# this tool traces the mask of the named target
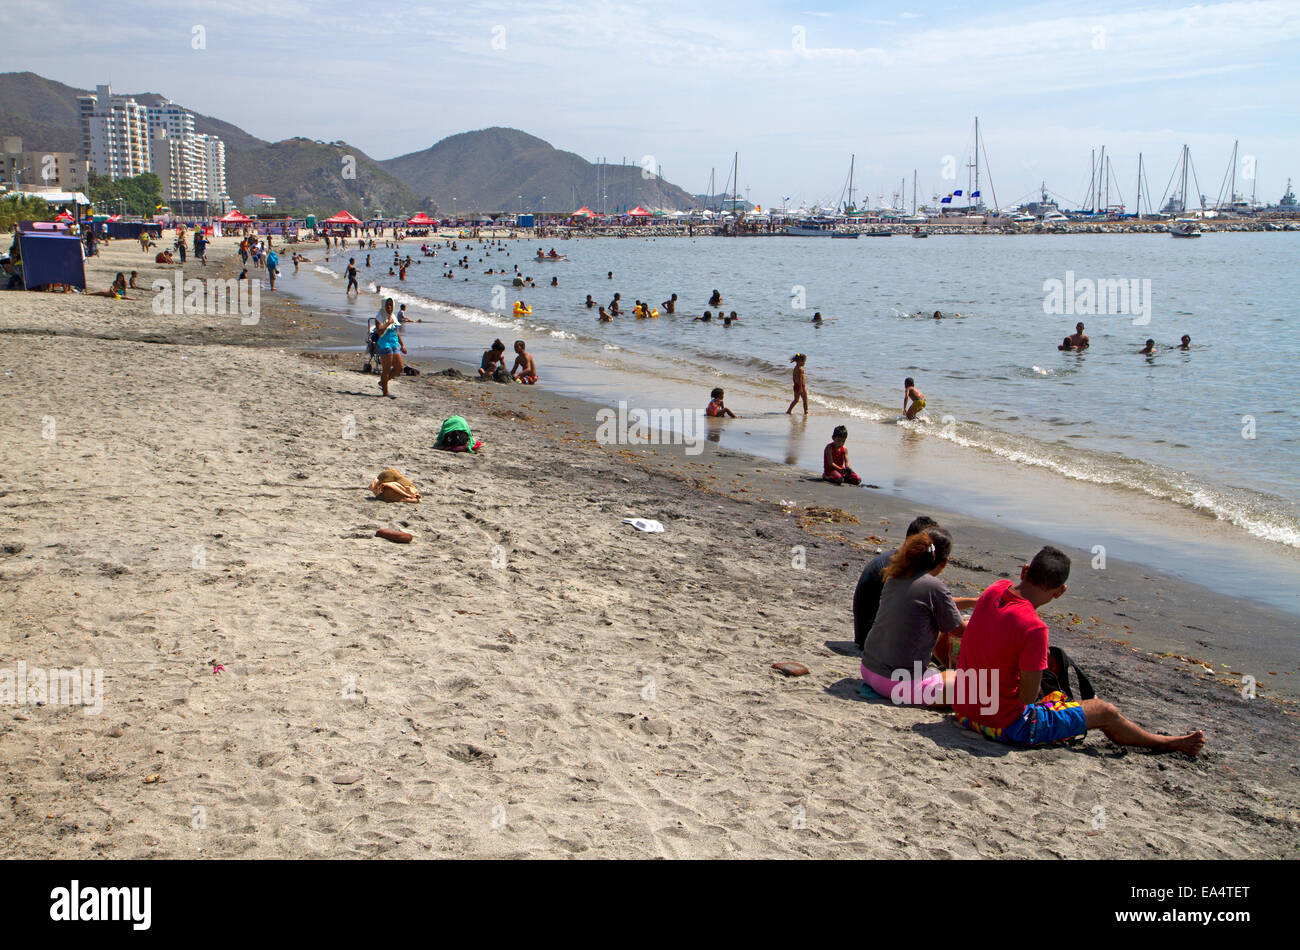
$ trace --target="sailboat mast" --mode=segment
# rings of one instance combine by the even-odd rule
[[[1135,208],[1135,216],[1140,217],[1141,213],[1142,185],[1142,153],[1139,153],[1139,160],[1137,180],[1137,196]]]
[[[917,172],[914,168],[913,192],[912,201],[912,215],[915,216],[917,211]]]
[[[974,172],[974,182],[973,191],[979,191],[979,162],[980,152],[979,129],[979,124],[978,115],[975,118],[975,149]],[[967,206],[970,207],[971,199],[971,194],[967,194]]]
[[[734,153],[733,166],[733,214],[736,210],[736,206],[738,203],[738,151]]]
[[[851,153],[851,161],[848,196],[848,206],[847,210],[851,212],[855,210],[853,201],[854,183],[855,155]]]

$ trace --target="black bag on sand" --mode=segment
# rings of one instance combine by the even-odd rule
[[[1088,678],[1061,647],[1049,646],[1048,668],[1043,671],[1039,694],[1040,698],[1054,691],[1061,691],[1069,701],[1082,701],[1094,698],[1096,694]],[[1070,688],[1069,672],[1072,668],[1078,680],[1079,692],[1077,700]]]

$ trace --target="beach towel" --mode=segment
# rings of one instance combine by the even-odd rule
[[[474,440],[469,426],[463,418],[457,415],[453,415],[445,420],[442,424],[435,443],[435,448],[458,452],[475,452],[482,443]]]
[[[386,502],[407,502],[418,503],[421,499],[420,492],[413,483],[396,468],[387,468],[380,472],[378,477],[369,485],[369,490],[378,498]]]

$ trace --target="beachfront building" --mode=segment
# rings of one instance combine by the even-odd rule
[[[222,210],[229,200],[226,190],[225,144],[218,136],[196,132],[195,116],[173,101],[166,101],[148,108],[147,115],[155,172],[163,181],[163,194],[170,201],[202,201]],[[160,156],[168,163],[160,167],[157,161]],[[167,144],[159,145],[160,140]]]
[[[81,138],[80,158],[88,162],[89,172],[114,179],[132,177],[151,170],[147,108],[130,97],[113,94],[110,85],[97,85],[95,93],[78,97]]]
[[[244,197],[243,206],[247,209],[253,209],[257,207],[274,207],[277,202],[276,197],[264,194],[251,194]]]
[[[4,190],[33,192],[46,191],[56,192],[84,190],[86,183],[86,163],[75,153],[23,149],[23,140],[16,136],[5,136],[0,142],[0,185]]]
[[[200,134],[196,137],[202,141],[205,154],[207,200],[209,205],[223,213],[234,206],[227,192],[226,163],[225,146],[221,138],[208,134]]]

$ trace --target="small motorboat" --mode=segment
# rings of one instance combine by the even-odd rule
[[[1194,221],[1176,221],[1169,229],[1169,233],[1176,238],[1198,238],[1202,236],[1202,233]]]

